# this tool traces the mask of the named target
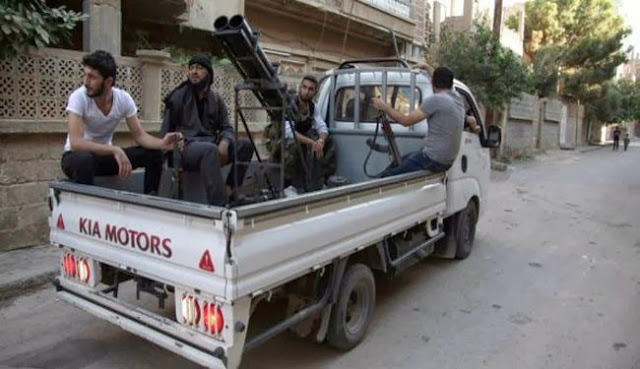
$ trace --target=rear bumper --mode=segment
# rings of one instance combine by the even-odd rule
[[[192,333],[177,323],[147,311],[142,311],[121,301],[117,301],[103,294],[97,293],[71,283],[61,278],[57,278],[54,282],[58,291],[58,295],[67,302],[93,315],[117,325],[123,329],[141,337],[157,345],[208,368],[227,369],[227,360],[224,349],[217,341],[208,339]],[[202,347],[217,347],[212,351],[203,349]]]

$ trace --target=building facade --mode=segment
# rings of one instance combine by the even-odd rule
[[[491,28],[493,27],[494,10],[495,0],[434,0],[432,14],[432,26],[435,38],[437,37],[443,27],[448,27],[454,31],[460,32],[473,31],[474,23],[477,22]],[[524,33],[525,11],[524,1],[520,2],[510,2],[502,8],[502,13],[500,33],[500,40],[502,45],[508,48],[518,55],[522,57],[524,53]],[[506,26],[508,18],[514,18],[516,25],[515,29]]]
[[[82,0],[81,9],[90,16],[77,32],[82,34],[80,46],[77,37],[74,49],[87,51],[105,49],[116,55],[133,56],[136,49],[181,49],[184,53],[209,52],[213,55],[223,56],[219,46],[211,36],[214,21],[218,16],[243,14],[254,29],[260,33],[260,43],[270,60],[281,63],[283,74],[296,74],[320,72],[335,66],[344,59],[400,55],[413,62],[421,62],[429,33],[432,14],[431,5],[434,0],[237,0],[220,1],[206,0],[161,0],[155,1],[95,0]],[[69,8],[80,10],[78,0],[65,0]]]

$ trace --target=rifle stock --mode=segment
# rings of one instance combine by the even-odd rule
[[[384,117],[383,116],[381,126],[386,139],[389,144],[389,147],[393,161],[392,165],[397,166],[401,164],[402,160],[395,138],[395,135],[393,131],[389,122],[388,118]]]

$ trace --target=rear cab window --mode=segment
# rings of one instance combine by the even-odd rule
[[[336,121],[351,122],[355,122],[355,111],[356,105],[359,105],[359,122],[375,122],[380,113],[367,104],[372,97],[382,96],[382,89],[380,85],[360,86],[359,99],[359,104],[356,104],[356,92],[354,87],[342,87],[336,93],[335,114],[334,116]],[[410,109],[411,101],[410,86],[388,85],[386,93],[386,101],[393,107],[404,114],[408,114],[412,111],[419,108],[422,97],[421,90],[417,87],[414,88],[414,108]]]

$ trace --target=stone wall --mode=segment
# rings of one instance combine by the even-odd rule
[[[564,102],[556,99],[540,99],[532,95],[524,94],[521,99],[514,99],[508,107],[503,123],[504,136],[501,151],[503,157],[514,157],[532,155],[539,151],[549,150],[561,148],[572,148],[587,144],[587,132],[584,120],[584,108],[573,103]]]
[[[502,145],[502,155],[508,157],[515,157],[527,155],[532,155],[535,150],[538,110],[538,101],[534,96],[528,95],[523,95],[522,99],[514,99],[507,110],[503,128],[504,132],[504,139]]]
[[[24,134],[0,135],[0,202],[0,251],[30,245],[44,243],[48,232],[48,210],[46,200],[48,183],[51,179],[62,175],[59,163],[64,137],[63,133],[55,134]]]
[[[584,107],[573,103],[571,104],[567,104],[567,121],[564,141],[566,141],[565,148],[574,148],[586,144],[586,135],[587,131],[584,125]]]
[[[562,120],[563,110],[563,104],[558,100],[545,100],[543,105],[541,107],[543,109],[543,120],[541,119],[540,137],[537,146],[537,148],[542,150],[557,149],[559,144],[560,130],[560,124]]]
[[[47,242],[48,234],[48,218],[49,210],[47,205],[48,185],[53,178],[64,178],[60,165],[64,142],[66,138],[66,124],[63,120],[41,124],[21,122],[22,126],[27,126],[31,133],[19,132],[26,127],[4,124],[0,127],[4,133],[0,133],[0,251],[4,251]],[[125,125],[121,124],[118,128],[119,133],[114,136],[114,143],[125,146],[133,145]],[[157,131],[158,124],[145,124],[145,129],[150,132]]]
[[[506,127],[505,138],[502,144],[503,148],[503,156],[508,157],[519,157],[533,154],[535,150],[532,141],[535,137],[534,128],[532,121],[516,120],[509,120]]]
[[[544,150],[556,149],[559,148],[559,126],[558,122],[552,122],[546,121],[542,123],[541,134],[541,143],[539,149]]]

